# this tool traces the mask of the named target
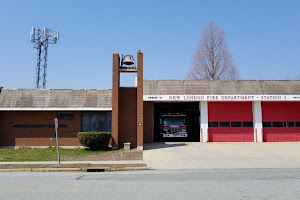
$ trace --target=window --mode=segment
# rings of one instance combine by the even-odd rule
[[[85,132],[92,131],[90,132],[100,131],[104,131],[111,132],[111,112],[82,112],[82,116],[81,131]]]
[[[298,120],[296,123],[296,127],[300,127],[300,122]]]
[[[220,122],[220,127],[230,127],[230,122]]]
[[[81,131],[89,131],[90,129],[89,116],[89,112],[82,112],[82,116],[81,121],[82,119],[81,127]]]
[[[271,122],[263,122],[263,127],[271,127]]]
[[[253,127],[253,122],[243,122],[243,127]]]
[[[181,116],[166,116],[162,117],[163,119],[163,125],[185,125],[185,117]]]
[[[231,122],[231,127],[241,127],[241,122]]]
[[[294,127],[294,122],[284,122],[284,127]]]
[[[73,112],[58,112],[58,119],[73,119]]]
[[[273,122],[273,127],[283,127],[283,122]]]
[[[218,122],[208,122],[208,127],[218,127]]]

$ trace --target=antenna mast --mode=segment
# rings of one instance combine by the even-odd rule
[[[56,44],[56,43],[59,38],[59,32],[56,32],[49,29],[45,27],[42,29],[35,29],[33,26],[30,35],[30,41],[34,44],[34,48],[38,49],[37,50],[37,57],[36,78],[36,88],[46,88],[46,79],[47,63],[48,45],[51,44]]]

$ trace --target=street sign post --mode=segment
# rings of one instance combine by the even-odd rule
[[[58,129],[57,131],[58,127],[58,118],[54,118],[55,127],[56,137],[57,150],[58,160],[58,164],[60,164],[60,157],[59,148],[58,133]]]

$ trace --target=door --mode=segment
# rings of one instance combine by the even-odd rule
[[[285,142],[300,141],[300,102],[262,102],[262,109],[263,131],[263,138],[265,142]]]
[[[252,107],[252,102],[208,102],[208,119],[209,123],[208,124],[209,128],[208,129],[209,141],[212,142],[253,142],[254,140],[253,122]]]

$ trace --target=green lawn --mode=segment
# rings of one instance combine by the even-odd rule
[[[49,148],[17,149],[0,149],[0,162],[9,161],[56,161],[57,159],[57,148],[55,147],[49,147]],[[63,162],[64,158],[68,158],[69,161],[71,157],[75,159],[79,157],[85,156],[102,153],[106,152],[108,151],[92,151],[80,148],[72,149],[70,149],[60,148],[60,157]]]

